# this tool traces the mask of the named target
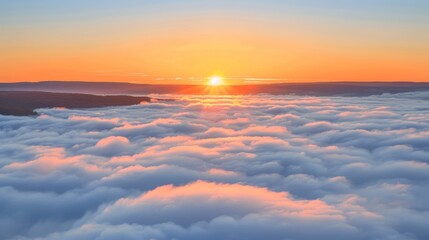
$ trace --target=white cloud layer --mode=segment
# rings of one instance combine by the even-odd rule
[[[261,95],[257,96],[176,96],[177,102],[144,104],[136,106],[91,110],[39,109],[39,117],[24,117],[0,116],[0,239],[89,239],[302,239],[429,239],[429,123],[428,92],[365,97],[310,97]]]

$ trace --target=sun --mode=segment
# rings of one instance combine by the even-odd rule
[[[223,85],[223,78],[218,76],[213,76],[209,78],[209,80],[208,85],[213,86],[219,86]]]

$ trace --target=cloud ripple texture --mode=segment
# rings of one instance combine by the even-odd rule
[[[428,91],[409,94],[398,94],[363,97],[312,97],[259,95],[255,96],[161,96],[177,98],[175,102],[158,102],[125,107],[116,107],[85,110],[53,109],[39,109],[37,117],[0,116],[0,239],[22,240],[27,239],[52,240],[57,239],[102,240],[125,239],[268,239],[272,240],[347,239],[381,239],[396,240],[429,239],[429,112]]]

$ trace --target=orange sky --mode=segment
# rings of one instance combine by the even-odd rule
[[[304,6],[288,1],[280,3],[274,0],[268,1],[264,4],[251,0],[247,6],[220,1],[216,3],[189,1],[185,4],[170,0],[167,4],[130,1],[121,5],[96,1],[90,6],[83,7],[83,0],[65,4],[43,1],[39,4],[28,2],[31,8],[4,2],[0,9],[11,12],[0,17],[3,35],[0,39],[0,82],[57,80],[120,81],[157,84],[178,83],[188,84],[205,82],[208,75],[222,75],[229,84],[249,83],[335,81],[429,81],[429,19],[419,12],[429,4],[408,6],[404,1],[391,7],[371,5],[370,1],[362,1],[362,6],[351,6],[337,2],[322,9]],[[368,13],[366,7],[379,8]]]

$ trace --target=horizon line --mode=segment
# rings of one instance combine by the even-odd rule
[[[226,84],[223,86],[240,86],[267,85],[290,84],[334,84],[338,83],[342,84],[363,83],[368,83],[366,84],[375,83],[381,84],[396,83],[401,83],[424,84],[429,84],[429,80],[425,81],[405,80],[391,80],[387,81],[383,80],[318,80],[313,81],[304,81],[300,82],[294,81],[274,82],[268,83],[269,82],[257,83],[242,83]],[[186,84],[176,83],[145,83],[141,82],[117,81],[98,81],[76,80],[41,80],[39,81],[28,81],[6,82],[0,82],[0,84],[20,84],[27,83],[31,84],[38,83],[99,83],[122,84],[145,85],[153,85],[178,86],[204,86],[208,84],[204,83],[195,83],[191,84],[187,83]]]

